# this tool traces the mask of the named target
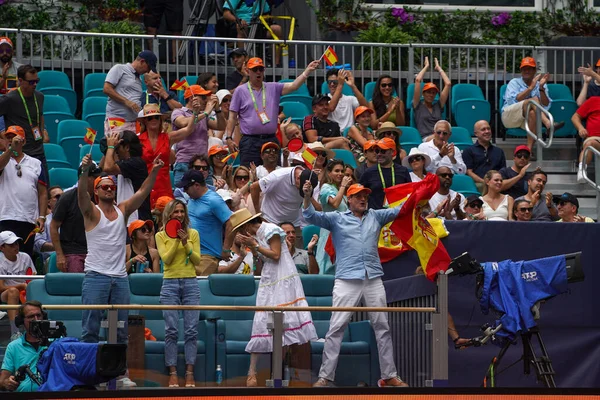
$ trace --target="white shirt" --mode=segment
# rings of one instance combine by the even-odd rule
[[[258,181],[262,192],[264,196],[262,202],[261,209],[264,217],[267,221],[278,225],[283,222],[292,222],[294,226],[300,226],[301,214],[301,206],[303,199],[300,195],[299,190],[295,185],[294,174],[297,167],[279,168]]]
[[[0,253],[0,275],[26,275],[27,268],[31,268],[34,274],[38,273],[37,272],[33,263],[29,255],[25,253],[19,252],[17,255],[17,260],[13,262],[7,259],[4,254]],[[20,279],[17,280],[5,279],[3,283],[7,286],[15,286],[19,284],[25,283],[25,281]]]
[[[340,132],[342,132],[347,128],[353,125],[354,121],[354,111],[359,105],[358,99],[354,96],[350,96],[342,94],[336,107],[334,111],[329,113],[329,119],[335,122],[337,122],[340,128]],[[330,92],[329,96],[331,99],[332,95]]]
[[[252,275],[254,272],[253,268],[254,260],[252,252],[247,252],[244,259],[235,272],[235,274],[245,274]],[[219,265],[221,267],[227,267],[232,264],[239,259],[239,255],[233,252],[229,261],[220,260]]]
[[[11,156],[7,165],[0,173],[0,220],[10,220],[26,222],[34,224],[39,216],[38,191],[38,184],[42,170],[41,161],[27,155],[24,155],[19,164],[21,169],[22,175],[20,178],[17,174],[17,161]]]
[[[432,212],[436,210],[437,206],[445,200],[449,195],[442,195],[436,192],[429,201],[429,205]],[[460,201],[460,208],[464,213],[464,207],[465,199],[463,195],[452,190],[449,190],[449,194],[452,202],[458,194]],[[451,213],[453,219],[456,219],[456,214],[453,209]],[[440,218],[444,218],[442,215]]]
[[[261,179],[265,177],[270,174],[269,173],[268,171],[263,165],[259,165],[256,169],[256,171],[257,179]],[[276,166],[276,170],[281,168],[280,166]]]
[[[431,164],[425,169],[428,171],[434,173],[441,167],[448,167],[456,174],[466,174],[467,169],[462,157],[462,153],[458,147],[454,147],[455,153],[454,157],[457,163],[453,164],[448,156],[441,157],[439,153],[440,151],[435,145],[433,140],[419,144],[418,149],[431,157]]]

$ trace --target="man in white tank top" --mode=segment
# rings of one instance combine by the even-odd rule
[[[138,209],[153,187],[159,170],[165,165],[158,157],[154,160],[153,169],[138,191],[129,199],[115,206],[116,192],[116,184],[110,176],[99,176],[94,182],[94,194],[98,200],[95,206],[88,195],[88,171],[92,161],[90,155],[85,155],[82,161],[83,172],[78,180],[78,204],[83,216],[88,248],[84,271],[85,275],[82,286],[82,304],[129,304],[130,288],[125,266],[126,250],[126,221],[133,212]],[[84,310],[82,316],[82,342],[98,343],[103,310]],[[124,321],[124,328],[118,329],[118,343],[127,343],[127,310],[119,310],[118,315],[119,321]]]

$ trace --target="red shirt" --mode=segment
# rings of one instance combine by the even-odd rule
[[[581,118],[586,120],[586,128],[588,132],[589,136],[593,136],[600,137],[600,96],[593,96],[588,99],[578,108],[576,112]]]
[[[155,183],[150,195],[151,208],[153,209],[156,200],[162,196],[167,196],[174,197],[171,184],[169,171],[170,157],[170,143],[168,133],[161,132],[158,136],[157,144],[155,149],[153,149],[149,139],[147,131],[145,131],[138,136],[142,146],[142,158],[146,164],[149,173],[151,172],[154,159],[160,155],[160,159],[164,162],[165,166],[160,169]]]

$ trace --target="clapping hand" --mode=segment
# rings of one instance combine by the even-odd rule
[[[437,58],[434,58],[434,70],[438,72],[443,69],[440,67],[442,66],[440,66]]]
[[[540,83],[540,87],[544,87],[550,78],[550,74],[549,73],[545,73],[541,78]]]
[[[428,69],[429,67],[430,66],[428,57],[426,55],[424,62],[423,69]]]
[[[314,233],[310,241],[307,246],[307,250],[311,252],[312,252],[315,246],[317,245],[319,237],[315,234]]]

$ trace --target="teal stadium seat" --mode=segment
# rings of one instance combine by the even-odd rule
[[[454,174],[452,184],[450,189],[451,189],[462,194],[466,197],[470,195],[474,195],[481,196],[476,186],[474,180],[470,176],[466,175],[462,175]]]
[[[189,85],[194,85],[197,83],[198,75],[187,75],[178,80],[181,80],[185,79]],[[177,90],[178,95],[178,99],[180,103],[184,106],[185,106],[184,92],[186,92],[183,90],[179,90],[178,92]]]
[[[303,104],[299,102],[281,102],[280,104],[283,108],[283,112],[287,117],[291,117],[294,119],[302,119],[306,116],[311,114],[310,110]]]
[[[419,132],[416,128],[408,126],[399,126],[397,127],[402,130],[402,134],[400,137],[400,143],[403,149],[409,154],[411,148],[419,146],[422,142],[422,138]]]
[[[315,225],[308,225],[303,228],[302,229],[302,235],[304,247],[306,249],[308,244],[313,236],[315,233],[318,237],[319,236],[321,228]]]
[[[354,155],[351,151],[343,149],[332,149],[335,154],[335,158],[343,161],[345,163],[344,164],[352,166],[355,169],[357,166],[356,161]]]
[[[308,87],[306,83],[303,83],[297,90],[285,96],[292,95],[300,95],[307,96],[311,98],[312,98],[309,91]],[[294,81],[296,79],[282,79],[278,82],[281,83],[290,83]],[[283,95],[282,98],[284,97]]]
[[[414,119],[414,110],[412,106],[412,102],[414,94],[414,89],[415,83],[410,83],[407,88],[407,95],[405,105],[409,108],[410,122],[410,127],[416,127]],[[442,110],[442,119],[446,119],[446,110],[448,106],[448,101],[445,106]],[[434,103],[439,102],[439,91],[434,99]],[[421,81],[421,89],[423,88],[425,83]],[[421,95],[420,99],[423,100],[423,96]],[[440,90],[442,89],[437,85]]]
[[[571,120],[571,118],[576,111],[578,107],[576,102],[573,98],[571,91],[566,85],[560,84],[547,84],[549,94],[552,101],[549,111],[552,115],[555,122],[565,121],[565,125],[559,130],[554,132],[554,137],[569,137],[577,134],[577,131]]]
[[[45,96],[50,95],[58,95],[66,99],[69,106],[70,112],[74,115],[77,108],[77,94],[73,89],[70,80],[66,73],[60,71],[45,70],[37,72],[40,81],[35,89],[45,94]]]
[[[108,97],[103,91],[104,84],[108,73],[90,73],[85,76],[84,81],[84,93],[83,95],[84,99],[91,97]]]
[[[57,132],[59,123],[64,120],[75,119],[66,100],[62,97],[57,95],[46,95],[44,99],[43,111],[45,126],[50,139],[50,143],[57,143]]]
[[[352,90],[349,86],[345,84],[342,90],[342,94],[344,95],[353,96],[354,94]],[[321,93],[324,94],[329,94],[330,92],[327,82],[328,81],[324,81],[321,86]]]
[[[91,127],[88,122],[79,120],[66,120],[60,122],[58,126],[58,136],[57,140],[59,145],[64,148],[67,159],[73,168],[77,169],[82,159],[79,159],[80,149],[85,143],[83,139],[87,131],[87,129]]]
[[[56,144],[52,143],[44,143],[43,145],[45,154],[49,169],[56,168],[71,168],[71,165],[68,161],[65,153],[62,147]]]
[[[526,131],[520,128],[506,128],[505,126],[505,132],[507,136],[518,137],[527,137],[527,135]],[[500,87],[499,100],[498,105],[499,103],[499,105],[498,109],[500,117],[502,114],[502,109],[504,105],[504,96],[506,91],[507,85],[508,84],[505,84]]]
[[[281,102],[298,102],[304,105],[308,110],[312,110],[312,97],[307,95],[298,94],[292,93],[294,94],[290,94],[283,96],[281,96],[280,101]]]
[[[452,127],[452,134],[447,142],[454,143],[462,152],[467,147],[473,145],[473,140],[470,133],[466,128],[462,127]]]
[[[54,252],[52,252],[49,257],[48,262],[48,274],[53,273],[60,273],[61,271],[57,268],[56,253]]]
[[[103,136],[104,138],[104,124],[106,117],[106,109],[108,98],[104,97],[91,97],[84,99],[82,109],[82,120],[88,122],[92,128],[97,132],[96,140],[97,144]]]
[[[58,185],[64,190],[73,186],[77,183],[78,178],[77,174],[77,170],[72,168],[53,168],[49,170],[49,174],[50,186]]]
[[[485,98],[482,91],[479,86],[472,84],[454,84],[451,90],[451,109],[453,113],[454,122],[457,126],[462,127],[472,132],[475,123],[480,120],[485,120],[490,122],[491,118],[491,105]]]
[[[94,144],[92,148],[92,160],[96,162],[97,163],[99,163],[104,155],[102,153],[98,144]],[[91,146],[90,144],[86,144],[81,147],[79,155],[80,161],[84,156],[90,152],[90,148]]]

